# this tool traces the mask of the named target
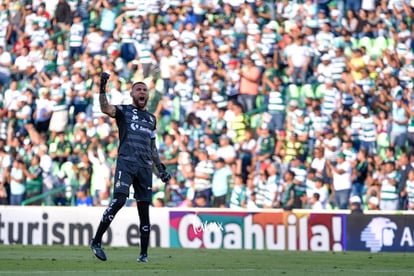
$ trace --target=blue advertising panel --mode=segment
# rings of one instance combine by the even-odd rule
[[[346,250],[353,251],[387,252],[414,252],[414,242],[413,237],[414,223],[414,219],[413,215],[371,215],[365,214],[363,215],[348,215],[346,222]]]

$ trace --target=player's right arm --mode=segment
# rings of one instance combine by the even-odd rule
[[[113,105],[109,104],[108,100],[106,96],[106,86],[110,75],[108,73],[104,72],[101,74],[100,85],[100,92],[99,99],[101,111],[111,117],[115,117],[116,113],[116,107]]]

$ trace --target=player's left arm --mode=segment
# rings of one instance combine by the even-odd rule
[[[151,140],[151,144],[152,160],[156,168],[158,169],[161,165],[162,163],[159,154],[156,144],[155,138],[152,138]]]
[[[156,167],[156,172],[155,172],[162,181],[166,184],[168,184],[170,179],[171,179],[171,175],[166,171],[166,166],[161,162],[158,150],[156,144],[156,137],[155,130],[154,128],[153,133],[151,139],[151,145],[152,159],[155,169]]]

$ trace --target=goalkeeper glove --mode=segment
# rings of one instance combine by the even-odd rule
[[[166,170],[166,166],[162,163],[161,163],[157,165],[157,167],[159,174],[160,179],[166,184],[169,184],[170,178],[171,180],[171,176]]]
[[[111,75],[105,72],[102,72],[100,82],[100,93],[101,93],[105,94],[106,92],[106,88],[107,82],[110,76]]]

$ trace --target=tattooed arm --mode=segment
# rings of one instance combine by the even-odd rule
[[[109,104],[108,100],[106,96],[106,85],[109,78],[109,74],[104,72],[101,74],[100,87],[100,92],[99,99],[101,111],[111,117],[115,117],[116,111],[116,107],[113,105]]]

